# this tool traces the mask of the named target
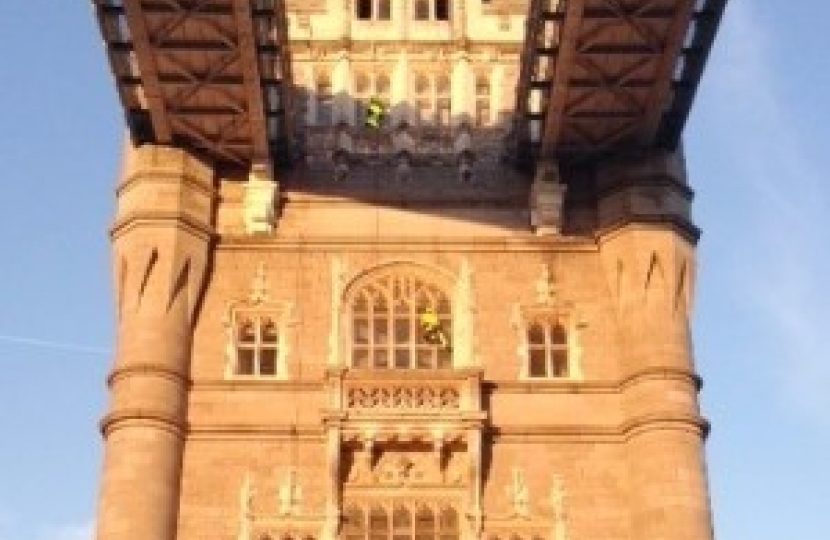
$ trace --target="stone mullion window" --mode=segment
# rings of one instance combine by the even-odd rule
[[[537,321],[530,325],[528,332],[528,364],[527,375],[532,378],[563,378],[569,376],[568,361],[568,346],[567,333],[561,323]]]
[[[448,340],[452,337],[452,312],[448,297],[436,287],[411,276],[386,275],[358,291],[352,302],[351,310],[352,324],[352,354],[351,365],[356,368],[395,369],[431,369],[452,367],[452,350],[426,342],[419,320],[427,309],[435,310],[440,326]]]
[[[277,376],[277,371],[279,344],[279,328],[271,314],[243,313],[236,314],[235,342],[236,352],[236,360],[234,374],[244,376]]]

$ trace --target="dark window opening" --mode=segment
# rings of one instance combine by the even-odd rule
[[[419,20],[424,21],[429,19],[429,4],[428,0],[416,0],[415,4],[414,15],[415,20]]]
[[[357,5],[356,3],[357,18],[363,20],[370,20],[372,17],[372,0],[358,0]]]
[[[449,0],[436,0],[436,7],[435,5],[436,12],[435,16],[437,20],[445,21],[449,21]]]
[[[391,13],[390,0],[379,0],[378,7],[378,20],[391,20]]]

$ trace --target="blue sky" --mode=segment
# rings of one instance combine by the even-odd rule
[[[695,326],[697,364],[704,378],[703,406],[714,427],[707,449],[717,539],[722,540],[828,540],[830,530],[830,356],[821,339],[830,328],[826,305],[830,297],[830,207],[829,108],[826,96],[830,83],[826,21],[830,20],[830,4],[821,0],[799,0],[797,7],[770,0],[732,0],[687,130],[686,151],[692,184],[696,191],[695,217],[702,229]],[[0,197],[0,363],[3,384],[0,393],[0,540],[90,540],[101,444],[95,427],[105,403],[104,379],[112,338],[107,229],[113,206],[113,187],[123,122],[90,5],[87,1],[4,0],[0,24],[0,171],[3,189]]]

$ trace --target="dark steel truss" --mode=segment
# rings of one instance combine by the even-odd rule
[[[282,0],[93,0],[112,69],[134,141],[178,145],[196,149],[220,164],[247,168],[251,163],[273,161],[277,150],[291,146],[291,77],[286,20]]]
[[[518,156],[526,160],[559,156],[583,156],[623,150],[655,147],[676,148],[727,0],[531,0],[518,87],[517,112],[513,135]]]

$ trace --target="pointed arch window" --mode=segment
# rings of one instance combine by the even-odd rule
[[[449,297],[442,289],[416,275],[404,274],[385,274],[363,286],[356,291],[351,302],[351,364],[353,368],[368,369],[443,369],[452,367],[452,352],[448,342],[452,335],[452,311]],[[423,314],[432,312],[438,327],[446,339],[446,343],[436,343],[423,329]]]

